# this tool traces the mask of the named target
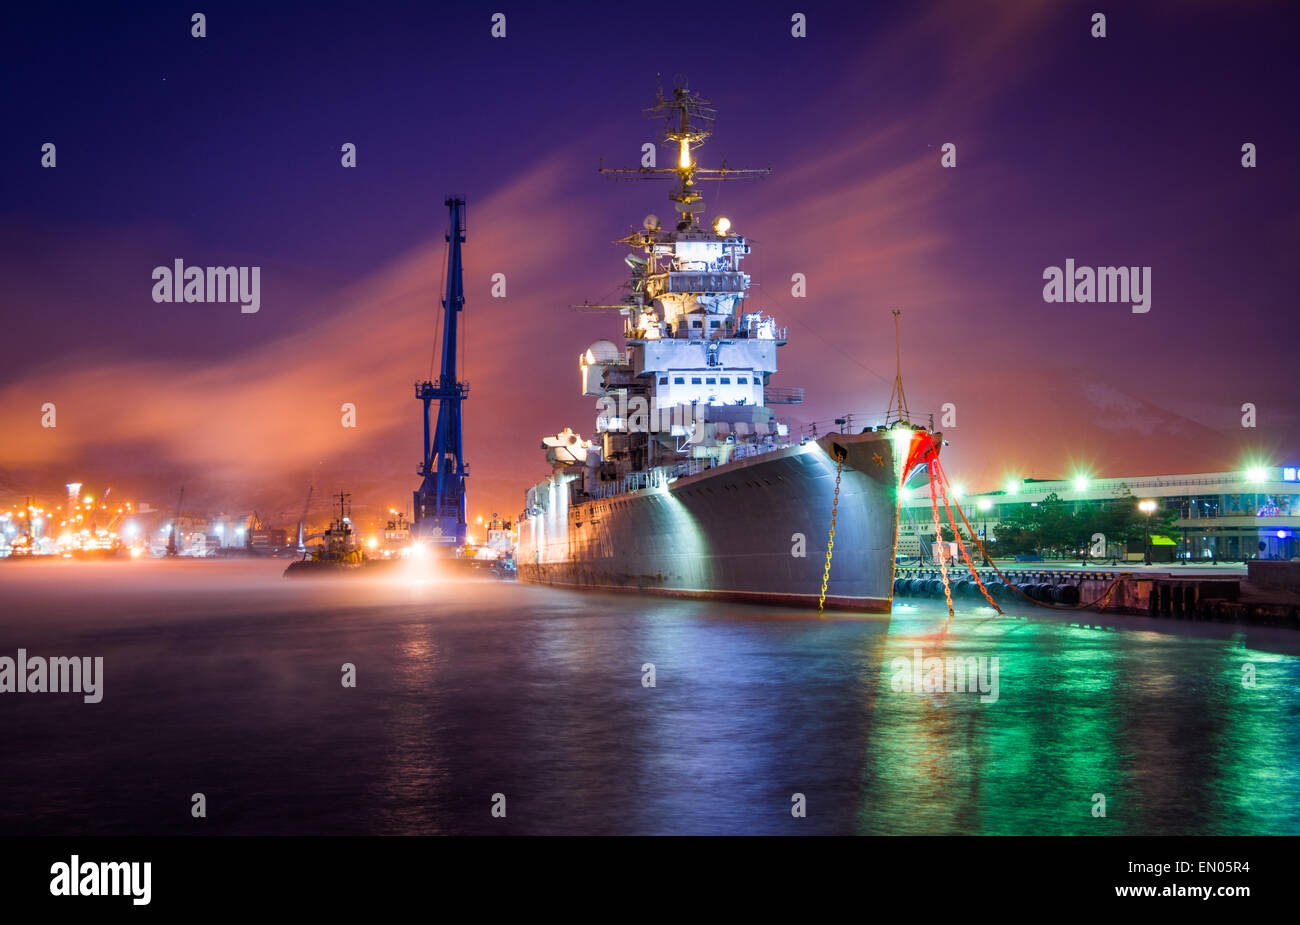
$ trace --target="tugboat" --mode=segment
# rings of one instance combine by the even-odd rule
[[[350,515],[350,494],[341,491],[338,497],[339,508],[338,515],[323,534],[323,545],[312,550],[301,560],[291,563],[285,570],[285,577],[324,572],[361,568],[366,562],[364,554],[355,540]]]
[[[391,517],[386,523],[378,550],[380,557],[387,559],[400,557],[410,545],[412,540],[411,527],[403,512],[390,510]]]
[[[495,512],[486,527],[486,540],[482,545],[466,547],[466,558],[470,560],[476,568],[482,569],[499,578],[515,579],[516,569],[514,557],[514,536],[511,521],[501,519]]]

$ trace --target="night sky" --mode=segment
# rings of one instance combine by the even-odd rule
[[[1296,82],[1300,10],[1295,3],[1077,3],[517,4],[488,4],[157,4],[133,14],[105,4],[6,10],[0,204],[0,502],[54,492],[73,479],[165,506],[185,484],[187,506],[295,518],[307,489],[354,492],[357,516],[410,503],[422,435],[412,383],[431,373],[449,192],[468,198],[464,377],[472,386],[465,413],[471,515],[518,512],[524,489],[547,472],[539,438],[568,426],[592,436],[596,405],[579,394],[577,357],[593,339],[619,337],[618,316],[577,314],[570,303],[616,301],[626,276],[619,239],[650,213],[669,214],[668,184],[600,179],[596,165],[633,166],[661,128],[640,112],[681,73],[720,113],[699,162],[775,168],[770,179],[704,186],[705,220],[722,213],[755,242],[752,303],[790,328],[775,385],[806,387],[808,404],[786,408],[793,423],[885,410],[893,376],[892,308],[903,311],[903,371],[914,417],[956,406],[945,468],[971,490],[997,487],[1006,477],[1180,473],[1300,463],[1295,259],[1300,232]],[[260,265],[262,310],[242,315],[237,304],[154,304],[151,271],[180,257],[189,265]],[[1152,266],[1151,311],[1134,315],[1126,304],[1045,304],[1042,272],[1071,258],[1079,265]],[[793,11],[808,14],[807,39],[790,36]],[[357,405],[358,428],[340,427],[341,403]],[[190,37],[194,9],[207,14],[207,38]],[[489,297],[491,275],[506,273],[507,299]],[[1095,10],[1108,14],[1106,39],[1089,35]],[[42,403],[57,404],[57,428],[41,428]],[[490,37],[494,11],[507,14],[507,38]],[[791,298],[791,274],[806,274],[807,298]],[[43,143],[57,144],[57,168],[40,166]],[[940,147],[957,144],[957,167],[940,167]],[[339,165],[344,142],[357,145],[357,168]],[[1258,428],[1241,427],[1244,402],[1257,405]],[[1258,167],[1242,168],[1244,142],[1257,145]]]

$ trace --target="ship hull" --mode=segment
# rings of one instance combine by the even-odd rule
[[[898,479],[903,461],[894,457],[901,449],[884,431],[856,435],[835,435],[736,461],[676,480],[665,488],[648,488],[569,506],[567,485],[553,478],[548,496],[521,520],[518,576],[521,581],[580,589],[649,593],[816,608],[820,594],[836,483],[836,455],[843,455],[835,540],[825,603],[831,609],[887,613],[891,607],[898,515]],[[932,440],[933,436],[919,431],[916,440]]]

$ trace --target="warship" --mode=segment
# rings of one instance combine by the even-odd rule
[[[788,333],[772,317],[749,305],[750,276],[741,267],[753,244],[723,215],[704,225],[700,180],[764,176],[770,169],[705,168],[696,163],[696,150],[710,135],[716,111],[683,84],[666,97],[661,87],[649,115],[665,119],[664,137],[676,166],[656,167],[648,156],[638,169],[601,169],[601,173],[631,179],[664,177],[676,181],[669,196],[677,216],[666,225],[653,213],[620,244],[629,246],[627,294],[619,305],[574,307],[620,313],[624,344],[597,339],[579,357],[582,393],[596,400],[595,433],[590,441],[569,429],[542,439],[551,474],[526,491],[516,554],[519,581],[572,588],[627,591],[885,613],[891,608],[901,488],[908,474],[939,453],[942,435],[910,422],[899,374],[888,412],[877,425],[858,428],[846,415],[830,433],[793,433],[771,406],[803,402],[802,390],[771,387]]]

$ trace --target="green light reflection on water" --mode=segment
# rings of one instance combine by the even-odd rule
[[[946,634],[934,609],[922,603],[918,611],[895,612],[884,648],[878,684],[870,704],[870,727],[856,831],[873,834],[1279,834],[1300,832],[1300,738],[1295,721],[1300,658],[1245,649],[1229,640],[960,613]],[[998,658],[998,701],[981,704],[979,693],[894,691],[894,658],[914,659],[918,647],[924,656]],[[1257,688],[1243,687],[1241,664],[1249,659],[1257,669]],[[1106,816],[1093,816],[1094,794],[1104,794]]]

